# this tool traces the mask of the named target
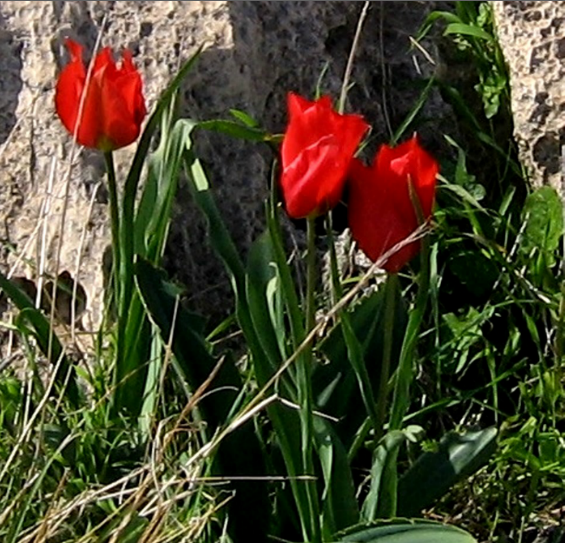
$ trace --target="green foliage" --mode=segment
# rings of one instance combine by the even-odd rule
[[[399,481],[398,498],[399,503],[398,515],[410,517],[417,515],[423,510],[431,506],[436,500],[442,496],[457,482],[466,478],[487,462],[495,451],[497,432],[496,428],[489,428],[484,430],[468,433],[463,435],[453,432],[446,434],[440,441],[436,450],[422,454]],[[414,492],[415,488],[419,488],[419,492]]]
[[[133,283],[133,271],[135,251],[157,265],[160,261],[167,237],[170,212],[185,148],[192,125],[185,122],[173,126],[173,119],[170,113],[174,107],[176,94],[181,84],[198,59],[199,49],[180,69],[178,73],[162,94],[141,136],[134,159],[126,178],[123,196],[119,211],[113,213],[120,216],[118,235],[113,240],[115,256],[119,254],[119,262],[114,264],[116,279],[114,283],[117,317],[116,358],[113,383],[116,389],[113,395],[113,409],[118,417],[124,413],[133,418],[140,417],[142,421],[146,416],[140,412],[144,393],[148,387],[146,362],[150,351],[150,326]],[[161,140],[156,152],[150,156],[150,173],[137,210],[135,204],[143,163],[148,158],[150,144],[160,123],[162,127]],[[147,210],[148,200],[154,205],[150,214]],[[109,178],[114,176],[110,162]]]
[[[199,331],[200,320],[179,305],[178,293],[174,293],[174,287],[165,280],[164,273],[154,268],[149,262],[139,259],[136,265],[136,277],[143,299],[152,318],[159,327],[163,342],[169,342],[174,356],[173,361],[179,379],[188,386],[191,391],[210,389],[198,402],[197,407],[207,424],[207,442],[213,443],[213,438],[220,430],[228,428],[233,410],[241,401],[241,395],[244,391],[242,381],[232,359],[215,360]],[[258,479],[265,476],[264,464],[258,441],[251,425],[247,423],[230,434],[219,443],[216,464],[212,471],[221,475],[227,474],[240,480],[233,483],[234,496],[228,506],[234,539],[238,540],[251,531],[258,535],[266,533],[269,517],[268,499],[265,482]],[[246,482],[246,477],[259,480]]]
[[[56,368],[54,380],[61,389],[57,392],[67,397],[71,404],[76,407],[79,401],[79,392],[76,380],[75,371],[64,352],[61,344],[51,327],[49,321],[40,310],[36,309],[33,302],[23,290],[0,273],[0,288],[20,311],[17,321],[17,327],[24,337],[33,337],[37,342],[45,358]]]
[[[409,521],[400,519],[390,522],[380,522],[372,526],[359,526],[347,530],[340,536],[339,543],[351,542],[364,543],[447,543],[472,543],[476,541],[473,537],[459,529],[428,521]]]
[[[443,20],[446,24],[443,34],[452,38],[460,53],[471,58],[471,64],[476,70],[478,81],[474,87],[482,99],[484,114],[487,119],[497,116],[502,106],[504,114],[508,113],[509,101],[509,91],[507,70],[502,52],[494,34],[494,25],[492,9],[488,2],[455,2],[456,8],[456,13],[446,12],[432,12],[422,26],[419,37],[420,39],[427,34],[434,23],[439,20]]]
[[[563,234],[563,204],[556,190],[551,187],[542,187],[526,197],[522,213],[523,227],[523,235],[520,245],[520,251],[530,260],[532,271],[539,270],[538,274],[553,266],[556,260],[556,252]]]

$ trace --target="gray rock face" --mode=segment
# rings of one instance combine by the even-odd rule
[[[182,92],[183,114],[198,119],[225,117],[230,108],[243,109],[275,133],[284,130],[286,119],[285,95],[291,89],[311,98],[324,65],[330,65],[321,85],[324,91],[337,99],[362,2],[90,1],[5,1],[0,3],[0,145],[0,212],[2,216],[2,270],[33,279],[55,272],[58,240],[63,236],[59,270],[67,270],[82,283],[88,296],[87,329],[99,321],[103,288],[102,255],[110,240],[103,160],[98,152],[82,149],[73,155],[71,139],[57,119],[53,105],[53,90],[59,68],[67,62],[63,38],[70,36],[92,50],[102,23],[107,20],[101,43],[118,50],[129,47],[143,76],[149,110],[182,61],[204,43],[205,47],[196,70],[189,76]],[[363,113],[374,128],[370,153],[399,126],[422,91],[413,82],[434,68],[418,50],[410,50],[409,36],[414,35],[428,11],[439,7],[437,2],[372,2],[360,42],[352,78],[355,86],[349,93],[348,110]],[[243,253],[263,227],[263,200],[267,193],[272,154],[265,148],[218,135],[199,133],[198,150],[209,173],[219,205],[236,242]],[[227,280],[205,241],[205,228],[182,183],[176,203],[166,266],[188,286],[189,301],[200,310],[213,313],[226,306]],[[432,152],[441,145],[441,120],[450,116],[438,97],[433,98],[423,113],[436,121],[420,130],[425,143]],[[119,171],[124,172],[135,146],[116,152]]]
[[[549,1],[524,1],[518,2],[503,1],[492,2],[500,41],[511,75],[512,105],[515,128],[515,135],[519,145],[521,160],[528,170],[534,185],[550,184],[561,192],[560,154],[565,132],[565,3]]]

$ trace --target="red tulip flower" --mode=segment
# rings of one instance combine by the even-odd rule
[[[431,216],[435,196],[436,178],[439,168],[435,159],[422,149],[415,135],[412,139],[394,148],[384,145],[379,149],[372,167],[365,167],[357,158],[351,163],[348,211],[350,230],[359,247],[374,262],[397,244],[410,236],[419,227],[419,220],[411,198],[409,185],[412,184],[412,193],[417,197],[424,220]],[[386,271],[394,273],[398,271],[419,252],[421,242],[415,241],[401,248],[390,256],[383,266]]]
[[[119,67],[115,64],[110,48],[103,48],[95,58],[87,87],[87,72],[82,59],[82,46],[67,38],[66,44],[72,60],[61,71],[56,87],[55,104],[57,112],[64,126],[71,134],[76,135],[76,141],[83,146],[109,151],[129,145],[139,137],[141,124],[146,114],[141,77],[133,64],[131,52],[126,49],[123,53],[123,59]]]
[[[335,206],[340,200],[349,166],[356,150],[363,136],[369,127],[360,115],[342,115],[333,110],[330,98],[324,97],[312,102],[290,92],[288,98],[289,122],[281,148],[282,166],[281,189],[288,215],[295,219],[322,214]]]

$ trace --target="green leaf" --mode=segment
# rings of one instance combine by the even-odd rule
[[[274,261],[274,250],[269,232],[264,232],[252,245],[249,252],[246,274],[246,291],[249,310],[255,331],[265,353],[265,357],[256,360],[256,366],[264,361],[268,362],[268,366],[257,368],[259,381],[266,382],[278,369],[286,357],[284,330],[284,320],[282,309],[280,282],[277,265]],[[284,396],[292,401],[296,401],[296,388],[291,381],[289,374],[284,374],[281,379],[283,386],[282,392]]]
[[[140,202],[137,208],[135,220],[135,230],[136,238],[135,243],[136,253],[158,265],[162,256],[165,246],[170,222],[172,205],[176,194],[180,168],[182,164],[184,154],[190,148],[191,142],[189,136],[196,124],[188,119],[179,119],[171,126],[170,118],[164,114],[160,142],[155,152],[151,154],[149,160],[147,177],[144,183]]]
[[[404,430],[395,430],[388,433],[383,437],[373,454],[373,462],[371,470],[371,485],[367,496],[363,504],[361,514],[364,521],[371,522],[378,518],[388,518],[396,515],[397,503],[397,458],[400,446],[409,440],[414,442],[420,439],[423,431],[419,426],[409,426]]]
[[[313,387],[319,409],[341,420],[336,430],[345,447],[349,448],[356,432],[367,417],[367,413],[360,395],[355,373],[351,371],[351,364],[348,357],[348,350],[341,321],[326,337],[318,347],[329,360],[329,363],[317,367],[313,376]],[[380,368],[382,363],[384,327],[383,296],[383,288],[362,299],[350,312],[349,319],[354,333],[361,343],[366,368],[375,396],[379,388]],[[394,336],[392,342],[393,350],[391,371],[394,371],[400,350],[406,323],[406,307],[398,292],[395,302],[395,319],[393,327]]]
[[[52,329],[48,320],[41,311],[35,308],[33,302],[26,293],[8,279],[0,271],[0,288],[20,311],[18,322],[26,321],[29,325],[40,349],[46,358],[58,369],[55,380],[58,385],[65,388],[66,396],[75,407],[79,405],[79,392],[74,368],[64,353],[63,348],[58,338]]]
[[[395,145],[405,133],[416,118],[422,109],[426,105],[430,92],[435,84],[435,79],[431,77],[408,114],[393,135],[391,139],[391,145]]]
[[[336,543],[354,542],[359,543],[478,543],[471,535],[461,529],[430,521],[420,520],[397,519],[390,521],[383,521],[370,526],[362,525],[353,527],[339,534]]]
[[[140,258],[135,267],[137,282],[151,317],[160,329],[163,341],[168,342],[172,338],[173,363],[182,378],[186,379],[193,392],[204,383],[216,367],[217,362],[211,354],[204,340],[197,331],[201,321],[177,303],[177,298],[164,273]],[[266,482],[258,480],[245,480],[246,477],[255,479],[265,477],[264,464],[259,442],[251,424],[247,423],[228,435],[221,441],[218,451],[218,467],[221,475],[227,478],[238,477],[243,480],[233,481],[231,485],[235,493],[228,506],[230,513],[230,527],[236,540],[246,533],[266,534],[269,512]],[[208,391],[198,402],[198,407],[203,414],[211,435],[222,426],[227,424],[243,387],[238,370],[232,360],[224,360],[212,382]]]
[[[264,141],[268,140],[268,135],[265,131],[238,123],[230,120],[210,120],[198,123],[199,128],[221,133],[236,138],[251,141]]]
[[[329,422],[319,417],[314,417],[314,429],[316,441],[316,446],[323,475],[324,487],[322,498],[324,521],[324,525],[329,526],[332,533],[350,526],[359,522],[359,510],[355,493],[355,488],[346,451]]]
[[[193,326],[194,316],[178,303],[174,288],[167,280],[165,272],[156,268],[148,261],[138,257],[135,267],[136,280],[144,303],[152,320],[159,328],[163,342],[168,343],[172,337],[171,347],[174,354],[173,364],[181,377],[193,392],[205,382],[216,366],[217,362],[211,354],[204,340],[195,330]],[[223,391],[209,395],[199,402],[199,406],[205,413],[205,418],[213,433],[220,425],[224,424],[242,384],[237,369],[227,364],[222,366],[211,386]]]
[[[230,109],[230,114],[234,117],[239,121],[248,127],[255,128],[259,127],[259,122],[255,119],[245,112],[237,109]]]
[[[545,186],[538,189],[527,197],[523,208],[522,218],[525,225],[521,248],[524,253],[529,254],[532,250],[536,249],[543,252],[553,252],[558,248],[560,239],[563,234],[563,204],[556,190],[549,186]]]
[[[418,515],[423,509],[430,506],[441,497],[457,482],[469,476],[482,467],[493,453],[496,447],[497,428],[488,428],[484,430],[462,434],[451,432],[444,436],[440,442],[437,451],[424,453],[400,479],[398,487],[398,514],[404,516]]]
[[[459,23],[450,23],[447,27],[444,33],[446,35],[454,34],[476,38],[491,42],[493,41],[493,36],[479,27],[471,25]]]
[[[434,11],[429,14],[420,28],[415,39],[417,43],[424,38],[428,33],[436,21],[442,19],[447,23],[462,23],[461,19],[455,14],[451,12],[443,11]]]
[[[185,165],[188,175],[188,183],[194,200],[206,219],[210,244],[223,262],[230,276],[236,299],[236,316],[246,340],[254,367],[257,368],[256,376],[259,386],[266,385],[261,368],[267,368],[269,364],[254,325],[246,295],[247,285],[245,270],[234,243],[214,201],[206,175],[199,160],[192,156],[186,158]],[[301,457],[299,420],[296,411],[283,408],[279,403],[268,407],[267,412],[273,424],[281,448],[295,501],[303,526],[310,522],[308,515],[308,498],[305,490],[306,486],[296,479],[303,473]],[[281,278],[284,289],[286,284],[284,275],[281,271]],[[288,302],[288,291],[284,290],[286,301]],[[275,244],[275,252],[280,253],[279,248]],[[291,325],[294,319],[290,317]]]
[[[135,234],[135,205],[138,196],[137,192],[144,163],[147,157],[153,136],[162,120],[164,114],[171,106],[184,79],[196,62],[201,52],[200,47],[196,52],[180,69],[169,85],[162,93],[147,123],[138,143],[135,155],[124,184],[119,248],[120,256],[118,314],[115,369],[113,378],[115,391],[112,397],[112,408],[114,417],[125,408],[129,415],[137,416],[141,407],[141,397],[145,389],[146,364],[150,346],[149,328],[138,297],[134,290],[134,260],[136,239]]]

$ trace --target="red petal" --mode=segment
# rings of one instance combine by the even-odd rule
[[[352,115],[341,115],[333,111],[330,97],[323,97],[311,103],[300,96],[290,93],[288,97],[289,122],[281,148],[282,168],[281,186],[287,211],[291,217],[298,218],[315,213],[322,213],[335,206],[341,197],[348,167],[358,145],[368,126],[360,116]]]
[[[288,215],[293,218],[303,218],[314,212],[322,212],[336,205],[341,195],[345,178],[343,171],[336,163],[335,158],[337,149],[330,135],[324,140],[303,150],[294,162],[284,170],[281,179],[281,185]]]
[[[66,129],[70,132],[74,134],[80,98],[83,90],[86,74],[82,58],[82,47],[77,43],[69,39],[65,43],[71,56],[71,61],[62,70],[57,81],[55,97],[55,105],[57,113]]]
[[[331,132],[330,127],[321,127],[327,112],[324,108],[325,100],[322,103],[322,110],[318,102],[310,102],[299,96],[294,94],[289,94],[287,98],[289,114],[289,122],[281,148],[281,152],[283,168],[292,163],[298,156],[303,149],[314,143],[327,134]]]
[[[134,66],[129,51],[124,52],[122,65],[118,69],[109,48],[104,48],[99,52],[94,61],[80,119],[80,125],[77,135],[77,142],[85,146],[100,148],[104,150],[115,149],[130,144],[139,136],[140,126],[146,113],[141,78]],[[67,43],[72,60],[62,71],[57,84],[56,101],[57,111],[65,127],[73,134],[77,121],[81,99],[81,95],[85,90],[86,71],[82,62],[82,47],[69,39]]]
[[[418,228],[418,220],[410,196],[408,185],[410,181],[420,202],[424,218],[428,218],[431,214],[435,192],[435,181],[438,171],[437,162],[420,147],[416,137],[394,148],[383,145],[378,151],[373,168],[366,168],[358,161],[354,161],[350,169],[349,214],[349,222],[353,238],[372,261],[376,261],[398,243],[410,236]],[[419,251],[420,242],[412,242],[392,254],[382,267],[390,272],[397,272]]]

